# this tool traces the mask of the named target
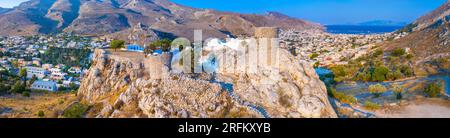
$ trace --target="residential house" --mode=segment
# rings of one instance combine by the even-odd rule
[[[40,79],[43,79],[48,73],[48,71],[46,69],[37,67],[25,67],[27,71],[27,78],[30,79],[34,76],[35,76]]]
[[[32,84],[31,89],[34,90],[41,90],[55,92],[58,90],[57,83],[56,83],[52,81],[36,81]]]
[[[63,80],[65,77],[66,73],[64,73],[61,69],[57,68],[51,68],[50,71],[51,72],[50,77],[52,80]]]
[[[62,72],[60,68],[51,68],[50,71],[52,74],[58,74]]]
[[[32,65],[39,66],[41,66],[41,61],[39,60],[33,60],[32,63]]]
[[[72,67],[68,69],[68,72],[74,74],[81,74],[82,70],[81,71],[80,67]]]
[[[51,70],[49,69],[53,68],[53,65],[51,64],[43,64],[42,67],[43,68],[47,70]]]
[[[50,76],[51,79],[54,80],[64,80],[66,75],[65,73],[52,73]]]

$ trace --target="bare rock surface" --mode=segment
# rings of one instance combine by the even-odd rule
[[[100,50],[95,50],[93,63],[81,85],[78,94],[86,103],[102,105],[102,109],[97,111],[90,111],[98,117],[138,117],[161,118],[197,118],[238,117],[273,117],[277,118],[290,117],[296,118],[337,117],[328,100],[325,86],[319,79],[313,68],[309,64],[301,63],[289,54],[282,54],[281,61],[286,64],[281,66],[279,72],[268,69],[266,73],[250,74],[240,74],[220,73],[213,75],[204,73],[196,74],[172,74],[165,63],[153,63],[164,60],[154,60],[159,57],[144,58],[141,53],[125,53]],[[158,77],[152,77],[151,69],[160,68]],[[267,85],[268,80],[271,84]]]

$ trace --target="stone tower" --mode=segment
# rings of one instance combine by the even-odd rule
[[[279,45],[278,37],[279,33],[279,29],[275,27],[257,27],[259,28],[255,28],[255,34],[254,34],[257,41],[258,60],[258,64],[257,62],[259,68],[263,68],[267,67],[269,68],[278,67],[279,65],[278,59],[279,55],[278,51]],[[252,49],[255,50],[257,49]]]
[[[260,38],[278,38],[279,31],[278,28],[274,27],[258,27],[256,28],[255,29],[255,36],[257,39]]]

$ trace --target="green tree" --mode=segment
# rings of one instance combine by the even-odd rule
[[[394,81],[395,80],[403,78],[403,76],[400,70],[397,69],[393,74]]]
[[[144,53],[146,57],[149,53],[150,54],[153,53],[156,49],[156,47],[153,43],[149,43],[144,49]]]
[[[2,83],[0,83],[0,94],[5,94],[6,93],[11,89],[9,85],[6,85]]]
[[[85,114],[88,108],[87,106],[80,103],[76,103],[72,104],[70,107],[69,106],[63,114],[63,117],[68,118],[82,118]]]
[[[396,94],[396,98],[399,100],[403,98],[402,92],[403,94],[404,90],[404,87],[397,84],[393,84],[395,85],[392,85],[392,89],[395,94]]]
[[[398,68],[396,71],[392,72],[388,72],[387,76],[386,74],[386,79],[389,80],[394,80],[401,79],[403,76],[400,70]]]
[[[160,44],[158,41],[153,42],[149,43],[147,47],[145,47],[144,52],[146,55],[149,54],[153,53],[156,49],[157,50]]]
[[[170,50],[171,45],[171,41],[168,39],[165,39],[161,40],[161,45],[162,51],[167,52],[171,51]]]
[[[362,81],[367,82],[371,80],[371,74],[367,72],[363,71],[361,72],[360,72],[356,75],[355,80],[356,81]]]
[[[40,110],[39,112],[38,110],[37,116],[40,118],[45,117],[45,115],[44,111]]]
[[[381,66],[380,67],[376,67],[374,70],[373,74],[372,78],[373,76],[372,80],[381,82],[386,80],[386,75],[388,74],[389,70],[387,67]]]
[[[289,51],[292,55],[297,56],[296,48],[295,47],[291,47],[290,46]]]
[[[110,47],[116,51],[118,50],[116,49],[124,48],[125,46],[125,41],[121,40],[112,40],[110,44]]]
[[[448,59],[446,58],[437,58],[435,60],[434,58],[431,62],[433,63],[431,64],[440,65],[447,63],[448,61]]]
[[[333,87],[328,87],[327,90],[329,95],[330,95],[338,100],[343,103],[345,103],[351,105],[355,104],[357,103],[357,99],[350,95],[346,95],[346,94],[341,92],[337,92],[336,89],[332,88]]]
[[[22,96],[26,97],[30,97],[30,92],[26,91],[23,91],[22,94]]]
[[[407,54],[405,58],[409,60],[411,60],[414,56],[411,54]]]
[[[12,60],[11,63],[14,68],[19,68],[19,62],[16,60]]]
[[[26,86],[26,82],[27,78],[26,80],[27,74],[27,69],[26,68],[22,68],[19,73],[19,75],[21,78],[23,82],[23,85]]]
[[[345,68],[346,67],[342,65],[338,65],[333,67],[332,66],[331,70],[336,77],[342,77],[347,75]]]
[[[381,108],[381,106],[380,105],[369,101],[365,101],[364,106],[366,109],[374,111],[375,110],[377,110]]]
[[[320,61],[318,61],[314,63],[314,68],[318,68],[320,65]]]
[[[310,55],[310,59],[316,59],[319,55],[320,54],[315,53],[313,53]]]
[[[29,82],[30,82],[30,85],[34,83],[38,78],[35,76],[37,75],[33,75]]]
[[[19,81],[17,81],[12,87],[10,91],[14,93],[22,93],[25,89],[24,85]]]
[[[91,60],[88,58],[91,53],[91,49],[86,49],[66,48],[51,47],[43,54],[39,54],[38,56],[42,61],[45,65],[45,63],[52,64],[64,64],[70,66],[76,66],[85,68],[89,68],[89,67]]]
[[[377,50],[373,53],[373,57],[377,57],[381,55],[383,55],[384,51],[383,53],[383,50],[379,49]]]
[[[368,89],[368,91],[372,94],[377,97],[381,96],[381,94],[387,91],[387,88],[380,84],[375,84],[377,85],[370,85]]]
[[[5,68],[1,67],[0,68],[0,81],[3,80],[4,76],[5,76],[9,73],[8,72]]]
[[[426,87],[425,86],[424,92],[430,97],[438,97],[440,94],[442,90],[441,85],[435,82],[430,84]]]
[[[77,90],[78,88],[78,86],[74,83],[73,82],[69,84],[70,89],[73,90]]]
[[[393,56],[398,57],[405,55],[406,53],[405,49],[401,48],[397,48],[395,49],[391,52],[392,57]]]
[[[403,73],[406,77],[410,77],[413,76],[413,72],[411,68],[407,65],[401,65],[400,68],[401,73]]]
[[[163,39],[155,41],[152,43],[155,47],[157,47],[161,48],[162,51],[166,52],[170,51],[171,43],[172,42],[168,39]]]

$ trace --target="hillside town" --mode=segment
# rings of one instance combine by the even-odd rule
[[[344,65],[348,63],[348,60],[358,58],[366,54],[371,50],[377,47],[377,43],[382,43],[382,42],[395,40],[403,37],[407,35],[407,33],[395,33],[373,34],[362,35],[354,34],[332,34],[328,33],[318,30],[306,30],[302,31],[294,30],[282,30],[280,34],[280,47],[287,49],[293,54],[299,58],[307,61],[316,66]]]
[[[84,73],[89,67],[89,56],[93,48],[100,48],[109,46],[107,40],[90,37],[79,36],[65,33],[54,35],[17,36],[10,36],[0,37],[0,69],[2,73],[2,88],[2,92],[13,90],[15,88],[19,88],[19,83],[13,82],[21,80],[25,82],[23,90],[48,91],[52,92],[63,91],[76,91],[76,89],[79,85]]]

